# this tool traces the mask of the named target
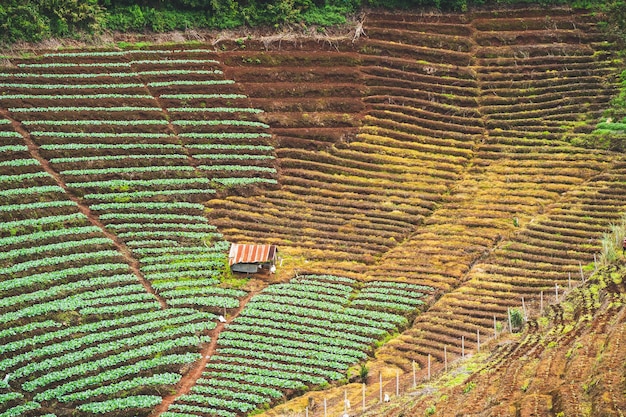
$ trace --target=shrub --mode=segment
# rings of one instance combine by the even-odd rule
[[[57,0],[53,2],[34,0],[10,0],[0,3],[0,33],[3,33],[0,40],[6,42],[14,42],[19,40],[38,41],[50,36],[69,36],[82,29],[91,32],[98,30],[104,18],[103,8],[98,4],[97,0]]]
[[[359,378],[362,383],[366,383],[369,373],[369,366],[368,368],[365,364],[361,364],[359,370]]]
[[[0,5],[0,28],[5,34],[5,41],[13,42],[19,40],[28,40],[37,41],[42,39],[49,31],[49,27],[44,17],[39,14],[32,4],[20,4],[14,2],[7,5]]]
[[[519,309],[515,308],[514,308],[510,310],[510,317],[511,321],[512,331],[517,331],[521,330],[522,327],[524,322],[524,318],[522,313]]]

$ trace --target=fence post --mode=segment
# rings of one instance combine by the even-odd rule
[[[327,400],[328,399],[324,398],[324,417],[327,417]]]
[[[382,403],[382,389],[383,391],[382,384],[382,372],[380,372],[379,375],[379,402]]]
[[[559,293],[558,295],[558,283],[555,283],[555,302],[557,303],[559,302],[558,297]]]
[[[366,407],[365,398],[366,400],[366,385],[364,382],[362,385],[362,406],[363,412],[365,411]]]
[[[464,360],[465,356],[465,343],[464,334],[462,337],[462,357]]]
[[[543,291],[541,291],[540,294],[540,314],[543,314]]]
[[[306,407],[305,410],[305,417],[308,417],[309,415],[308,411],[308,407]]]
[[[399,396],[399,370],[397,370],[396,373],[396,396]]]
[[[511,312],[510,308],[507,308],[507,312],[508,318],[509,329],[510,333],[513,333],[512,329],[512,325]]]
[[[429,352],[428,357],[428,379],[430,382],[431,376],[431,355]]]
[[[444,345],[444,364],[445,372],[449,371],[448,370],[447,353],[447,347],[448,346]]]
[[[571,272],[568,272],[568,288],[570,289],[572,288],[571,279]]]
[[[416,364],[414,359],[412,363],[413,379],[413,388],[416,388]]]
[[[476,332],[477,334],[477,350],[479,353],[480,349],[480,331],[478,327]]]
[[[582,266],[582,264],[579,260],[579,267],[581,276],[581,280],[584,284],[585,281],[584,274]]]
[[[522,305],[523,309],[524,319],[526,322],[528,319],[527,312],[525,304],[525,300],[523,296],[522,298]]]
[[[494,325],[493,323],[494,331],[494,337],[498,338],[497,337],[497,326],[496,317],[494,313],[493,319],[494,319],[493,321]]]

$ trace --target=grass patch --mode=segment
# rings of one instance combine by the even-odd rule
[[[246,286],[250,279],[248,278],[243,278],[231,276],[225,276],[221,281],[221,286],[225,288],[237,289],[241,289]]]

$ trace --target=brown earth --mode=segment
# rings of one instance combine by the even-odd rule
[[[369,36],[325,52],[309,51],[299,65],[264,50],[259,63],[250,47],[237,60],[237,52],[223,53],[229,76],[241,82],[252,103],[266,109],[276,139],[282,189],[264,193],[253,202],[235,197],[210,201],[212,221],[232,240],[264,240],[279,244],[296,268],[368,279],[395,279],[431,285],[446,293],[413,323],[413,327],[383,347],[369,364],[371,375],[386,374],[385,391],[394,392],[393,374],[399,370],[405,387],[410,385],[412,361],[419,365],[418,378],[424,379],[428,354],[433,358],[433,372],[442,370],[444,347],[451,362],[462,355],[461,337],[468,353],[476,349],[478,331],[487,347],[495,321],[504,321],[508,307],[519,306],[523,296],[528,307],[538,309],[540,295],[577,272],[579,261],[586,265],[599,250],[567,236],[573,228],[586,240],[606,226],[607,205],[622,213],[625,205],[605,194],[614,186],[604,181],[613,173],[623,174],[623,156],[578,149],[567,144],[565,126],[583,112],[591,124],[609,104],[613,77],[602,63],[604,51],[594,50],[601,35],[584,13],[559,10],[553,19],[569,32],[559,33],[539,22],[546,17],[535,10],[514,10],[509,17],[497,14],[449,21],[428,28],[419,25],[430,18],[419,15],[371,14],[362,27]],[[334,87],[361,81],[362,110],[349,115],[358,124],[349,131],[337,124],[334,136],[320,141],[311,134],[323,135],[327,120],[312,106],[284,117],[282,100],[301,95],[309,102],[339,101],[350,97]],[[476,404],[475,415],[501,415],[527,413],[531,404],[542,415],[555,415],[570,408],[553,400],[549,387],[562,381],[558,370],[547,366],[545,387],[519,399],[514,388],[491,394],[492,404]],[[309,400],[319,405],[324,397],[341,413],[344,387],[333,391],[309,394],[265,414],[269,416],[300,414]],[[334,57],[346,73],[344,80],[336,70],[322,90],[316,84],[297,87],[289,83],[289,75],[317,80],[328,72],[323,66],[310,67],[310,62],[329,62],[320,54]],[[519,350],[501,359],[512,366],[492,371],[500,375],[505,369],[513,385],[525,383],[520,374],[530,371],[517,365],[524,354]],[[493,19],[509,31],[500,43],[489,39],[484,20]],[[421,187],[406,166],[414,161],[420,168],[433,167],[420,175]],[[461,400],[437,415],[464,415]],[[540,336],[530,334],[522,346],[537,351]],[[435,40],[441,31],[467,34],[465,38]],[[375,387],[368,387],[366,402],[375,403],[379,395]],[[349,386],[348,390],[360,404],[360,388]],[[322,219],[330,206],[335,214],[332,221]],[[428,151],[408,152],[414,146],[431,146]],[[406,26],[396,30],[385,29],[400,22]],[[528,108],[519,103],[545,103]],[[428,405],[410,414],[422,415]],[[384,415],[402,415],[402,408]],[[255,222],[259,215],[267,220],[261,225]],[[412,216],[408,214],[417,207],[425,208]],[[391,213],[398,213],[391,228]],[[261,81],[254,82],[255,67]],[[399,157],[397,167],[390,154]],[[532,34],[525,27],[538,27]],[[264,80],[266,73],[277,78]],[[592,130],[583,127],[578,134]]]
[[[276,149],[279,187],[222,195],[208,202],[210,219],[230,241],[278,243],[286,262],[279,276],[287,280],[296,272],[331,273],[365,280],[386,279],[431,285],[438,290],[434,301],[410,328],[381,348],[370,362],[368,404],[379,398],[375,382],[380,372],[385,376],[385,391],[392,393],[396,371],[408,387],[412,363],[418,363],[420,381],[424,380],[428,357],[433,359],[433,374],[461,355],[478,349],[478,336],[493,353],[482,361],[484,372],[446,389],[424,387],[414,396],[374,410],[373,416],[423,415],[433,405],[439,415],[619,415],[623,413],[624,337],[623,284],[607,284],[607,294],[590,308],[584,290],[572,310],[557,304],[551,308],[552,325],[536,319],[524,335],[490,341],[495,321],[503,325],[509,307],[519,307],[522,296],[534,311],[556,284],[561,288],[600,252],[599,237],[625,211],[626,163],[622,154],[573,146],[571,141],[593,129],[615,93],[620,61],[605,44],[594,15],[568,9],[516,9],[463,15],[368,13],[354,43],[351,37],[305,40],[288,37],[245,40],[245,50],[233,39],[214,39],[215,55],[224,65],[225,78],[236,80],[252,105],[264,109]],[[268,412],[268,416],[302,409],[303,401],[313,398],[319,412],[320,399],[329,398],[333,412],[341,412],[345,387],[333,391],[313,393]],[[184,379],[179,391],[164,404],[188,390],[207,364],[201,361]],[[360,385],[348,385],[353,404],[359,404]],[[218,327],[203,357],[210,356],[222,327]],[[464,373],[462,360],[456,369]]]
[[[90,223],[100,229],[105,236],[111,240],[124,259],[129,265],[130,269],[147,292],[153,295],[159,303],[163,310],[168,307],[164,298],[158,295],[150,283],[144,276],[140,269],[140,263],[133,255],[129,248],[113,233],[111,233],[84,201],[72,192],[56,170],[53,169],[49,161],[41,156],[38,145],[32,139],[29,132],[23,128],[21,124],[16,120],[14,120],[6,109],[0,107],[0,115],[11,121],[11,123],[15,131],[21,134],[25,144],[27,145],[30,155],[39,162],[45,171],[53,177],[58,186],[64,189],[70,199],[77,204],[79,211],[86,216]]]
[[[182,395],[188,394],[197,381],[202,375],[207,364],[216,351],[219,335],[243,310],[251,298],[264,288],[267,283],[257,280],[249,283],[249,286],[254,286],[254,290],[249,292],[245,298],[241,299],[239,307],[231,312],[225,317],[227,321],[225,323],[219,322],[215,328],[208,333],[211,341],[201,352],[201,357],[181,379],[178,384],[174,387],[175,391],[173,394],[163,397],[163,402],[152,411],[150,417],[157,417],[164,413],[175,400]]]

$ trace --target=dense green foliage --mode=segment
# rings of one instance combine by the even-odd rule
[[[620,76],[620,86],[619,93],[612,99],[610,108],[605,111],[604,116],[607,118],[597,124],[595,129],[591,135],[584,135],[575,137],[572,141],[573,144],[590,148],[603,149],[620,152],[626,151],[626,71],[623,71]]]
[[[18,40],[38,41],[51,36],[69,36],[79,29],[90,32],[97,30],[105,19],[105,9],[95,0],[6,0],[0,3],[0,40],[11,42]]]
[[[171,1],[151,0],[5,0],[0,3],[0,42],[11,43],[19,40],[38,41],[51,37],[65,37],[97,32],[101,30],[165,32],[193,28],[232,28],[244,25],[253,26],[278,26],[288,24],[327,26],[345,23],[346,17],[364,7],[406,8],[411,7],[435,8],[443,10],[466,11],[469,7],[493,4],[536,3],[543,5],[570,4],[577,7],[605,3],[594,0],[175,0]],[[626,20],[626,6],[624,0],[615,0],[608,3],[614,15],[611,25],[623,27]]]

